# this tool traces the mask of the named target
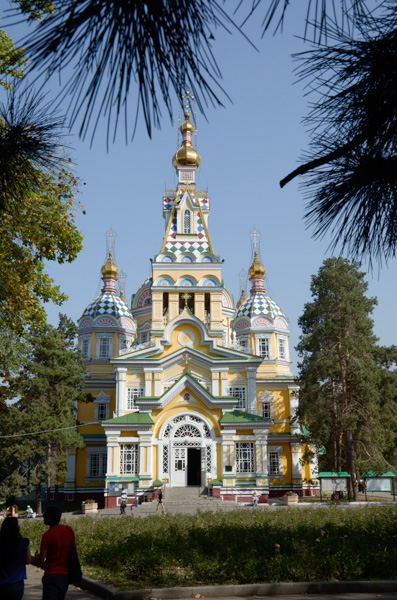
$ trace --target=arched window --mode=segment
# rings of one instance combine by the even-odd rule
[[[186,234],[190,234],[191,232],[191,214],[190,210],[186,209],[183,213],[183,233]]]

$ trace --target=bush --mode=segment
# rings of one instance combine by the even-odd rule
[[[375,579],[396,579],[397,551],[397,529],[395,509],[387,507],[364,508],[343,510],[331,507],[327,509],[298,508],[285,511],[250,511],[238,509],[230,513],[218,512],[199,512],[195,515],[151,516],[144,519],[134,518],[78,518],[72,524],[76,533],[78,549],[86,572],[107,583],[113,583],[119,588],[137,588],[246,583]],[[23,533],[37,545],[46,526],[37,521],[23,524]]]

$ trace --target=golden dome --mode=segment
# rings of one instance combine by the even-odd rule
[[[114,262],[113,263],[112,255],[112,251],[109,251],[109,255],[107,260],[101,269],[102,277],[105,278],[112,278],[117,279],[118,275],[118,269]]]
[[[257,251],[255,249],[254,255],[254,259],[252,263],[249,268],[249,273],[250,277],[263,277],[265,273],[265,268],[259,260]]]
[[[240,297],[238,301],[237,302],[236,308],[239,309],[240,307],[245,301],[247,299],[245,295],[244,289],[242,289]]]
[[[200,167],[201,161],[201,157],[192,146],[191,141],[191,136],[194,131],[194,127],[189,120],[190,114],[187,110],[185,113],[185,120],[180,129],[183,136],[183,141],[181,146],[174,156],[173,155],[172,163],[175,168],[179,165],[192,166]]]

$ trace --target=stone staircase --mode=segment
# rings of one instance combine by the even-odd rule
[[[168,506],[177,505],[190,505],[201,506],[199,505],[207,506],[209,502],[213,500],[213,498],[209,496],[207,488],[198,486],[186,487],[175,487],[171,488],[166,486],[163,493],[164,495],[164,501]]]

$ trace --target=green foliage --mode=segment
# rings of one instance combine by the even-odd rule
[[[396,360],[396,350],[377,347],[370,316],[377,301],[366,297],[367,285],[358,264],[342,258],[331,258],[324,262],[317,276],[312,277],[311,289],[313,301],[305,305],[304,313],[298,321],[303,331],[297,349],[302,359],[300,365],[300,380],[301,386],[299,415],[302,422],[309,424],[310,441],[318,447],[324,446],[327,450],[322,468],[339,471],[344,470],[349,472],[354,480],[364,470],[384,471],[394,467],[389,462],[395,454],[396,442],[397,406],[395,401],[396,391],[396,374],[388,369]]]
[[[21,78],[24,74],[23,67],[27,62],[24,56],[22,48],[15,48],[11,38],[0,28],[0,85],[6,89],[11,90],[11,84],[3,77],[10,77]]]
[[[18,5],[21,12],[27,15],[30,21],[37,20],[41,18],[46,14],[52,13],[54,9],[53,4],[51,0],[13,0],[14,3]]]
[[[221,511],[163,517],[153,516],[144,519],[126,518],[81,518],[72,522],[85,574],[93,574],[102,581],[122,589],[222,584],[237,584],[294,581],[319,581],[373,579],[394,579],[397,560],[397,523],[394,508],[377,508],[343,509],[336,508],[311,510],[302,508],[276,512],[237,510],[227,514]],[[45,528],[41,522],[22,523],[23,533],[37,546]]]
[[[44,476],[56,485],[59,478],[66,473],[65,450],[68,446],[73,448],[82,447],[82,440],[75,429],[76,421],[74,413],[75,403],[86,398],[86,394],[81,391],[84,385],[84,365],[82,353],[75,345],[76,327],[67,317],[61,315],[58,329],[48,325],[30,330],[26,337],[24,354],[22,355],[20,367],[14,377],[10,377],[9,384],[15,395],[14,403],[5,406],[0,424],[0,451],[2,458],[3,471],[0,483],[0,495],[19,494],[23,491],[28,491],[34,486],[36,490],[38,512],[40,512],[40,490]]]

